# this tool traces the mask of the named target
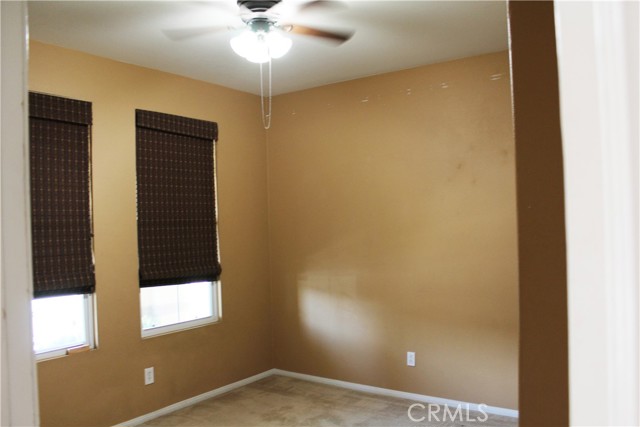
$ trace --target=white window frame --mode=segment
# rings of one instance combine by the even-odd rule
[[[221,313],[221,281],[211,281],[213,302],[212,303],[212,316],[188,321],[180,322],[158,327],[145,329],[142,326],[142,313],[140,313],[141,329],[141,335],[143,339],[169,334],[200,327],[220,322],[222,318]],[[140,303],[141,301],[141,294],[140,296]]]
[[[68,355],[70,349],[87,346],[91,350],[96,349],[97,347],[96,319],[95,298],[95,293],[83,295],[84,311],[86,332],[87,340],[86,344],[70,347],[66,347],[39,353],[34,352],[36,361],[39,362],[45,360],[62,357]]]

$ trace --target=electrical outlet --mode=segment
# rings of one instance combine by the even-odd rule
[[[145,385],[149,385],[154,383],[154,367],[148,367],[150,368],[145,368],[144,373],[144,379],[145,379],[144,383]]]
[[[416,363],[415,356],[415,352],[407,352],[407,366],[415,367]]]

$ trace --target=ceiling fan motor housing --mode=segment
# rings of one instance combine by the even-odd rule
[[[253,12],[266,12],[282,0],[238,0],[238,6],[245,7]]]

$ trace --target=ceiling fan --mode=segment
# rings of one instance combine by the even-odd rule
[[[271,59],[282,57],[288,52],[292,44],[292,40],[286,37],[287,33],[309,36],[341,44],[353,37],[354,31],[329,31],[296,24],[287,17],[309,10],[327,10],[346,6],[341,0],[312,0],[301,3],[292,1],[272,0],[236,0],[240,11],[235,15],[241,19],[243,32],[230,40],[231,47],[240,56],[251,62],[260,64],[260,94],[263,124],[265,129],[269,129],[271,125]],[[233,28],[216,26],[205,27],[164,30],[165,35],[173,40],[184,40]],[[262,63],[268,63],[268,74],[267,101],[265,106],[265,94],[262,69]]]
[[[353,36],[354,31],[329,31],[296,24],[289,17],[301,12],[321,10],[329,10],[346,7],[343,2],[336,0],[313,0],[302,3],[278,0],[236,0],[239,10],[237,14],[241,19],[245,30],[241,35],[231,40],[231,45],[235,52],[252,62],[263,63],[272,58],[284,56],[291,46],[291,40],[284,36],[288,33],[309,36],[339,44],[346,42]],[[234,28],[216,27],[204,27],[163,30],[164,34],[171,39],[176,41],[185,40]],[[255,53],[262,48],[261,54]]]

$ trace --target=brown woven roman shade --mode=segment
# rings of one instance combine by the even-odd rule
[[[92,103],[29,92],[31,200],[34,297],[91,293],[95,291],[95,281],[92,242],[91,202],[90,128],[92,121]]]
[[[219,261],[216,216],[214,145],[217,138],[217,123],[136,109],[136,136],[139,278],[141,287],[183,284],[200,281],[218,281],[221,271]]]

